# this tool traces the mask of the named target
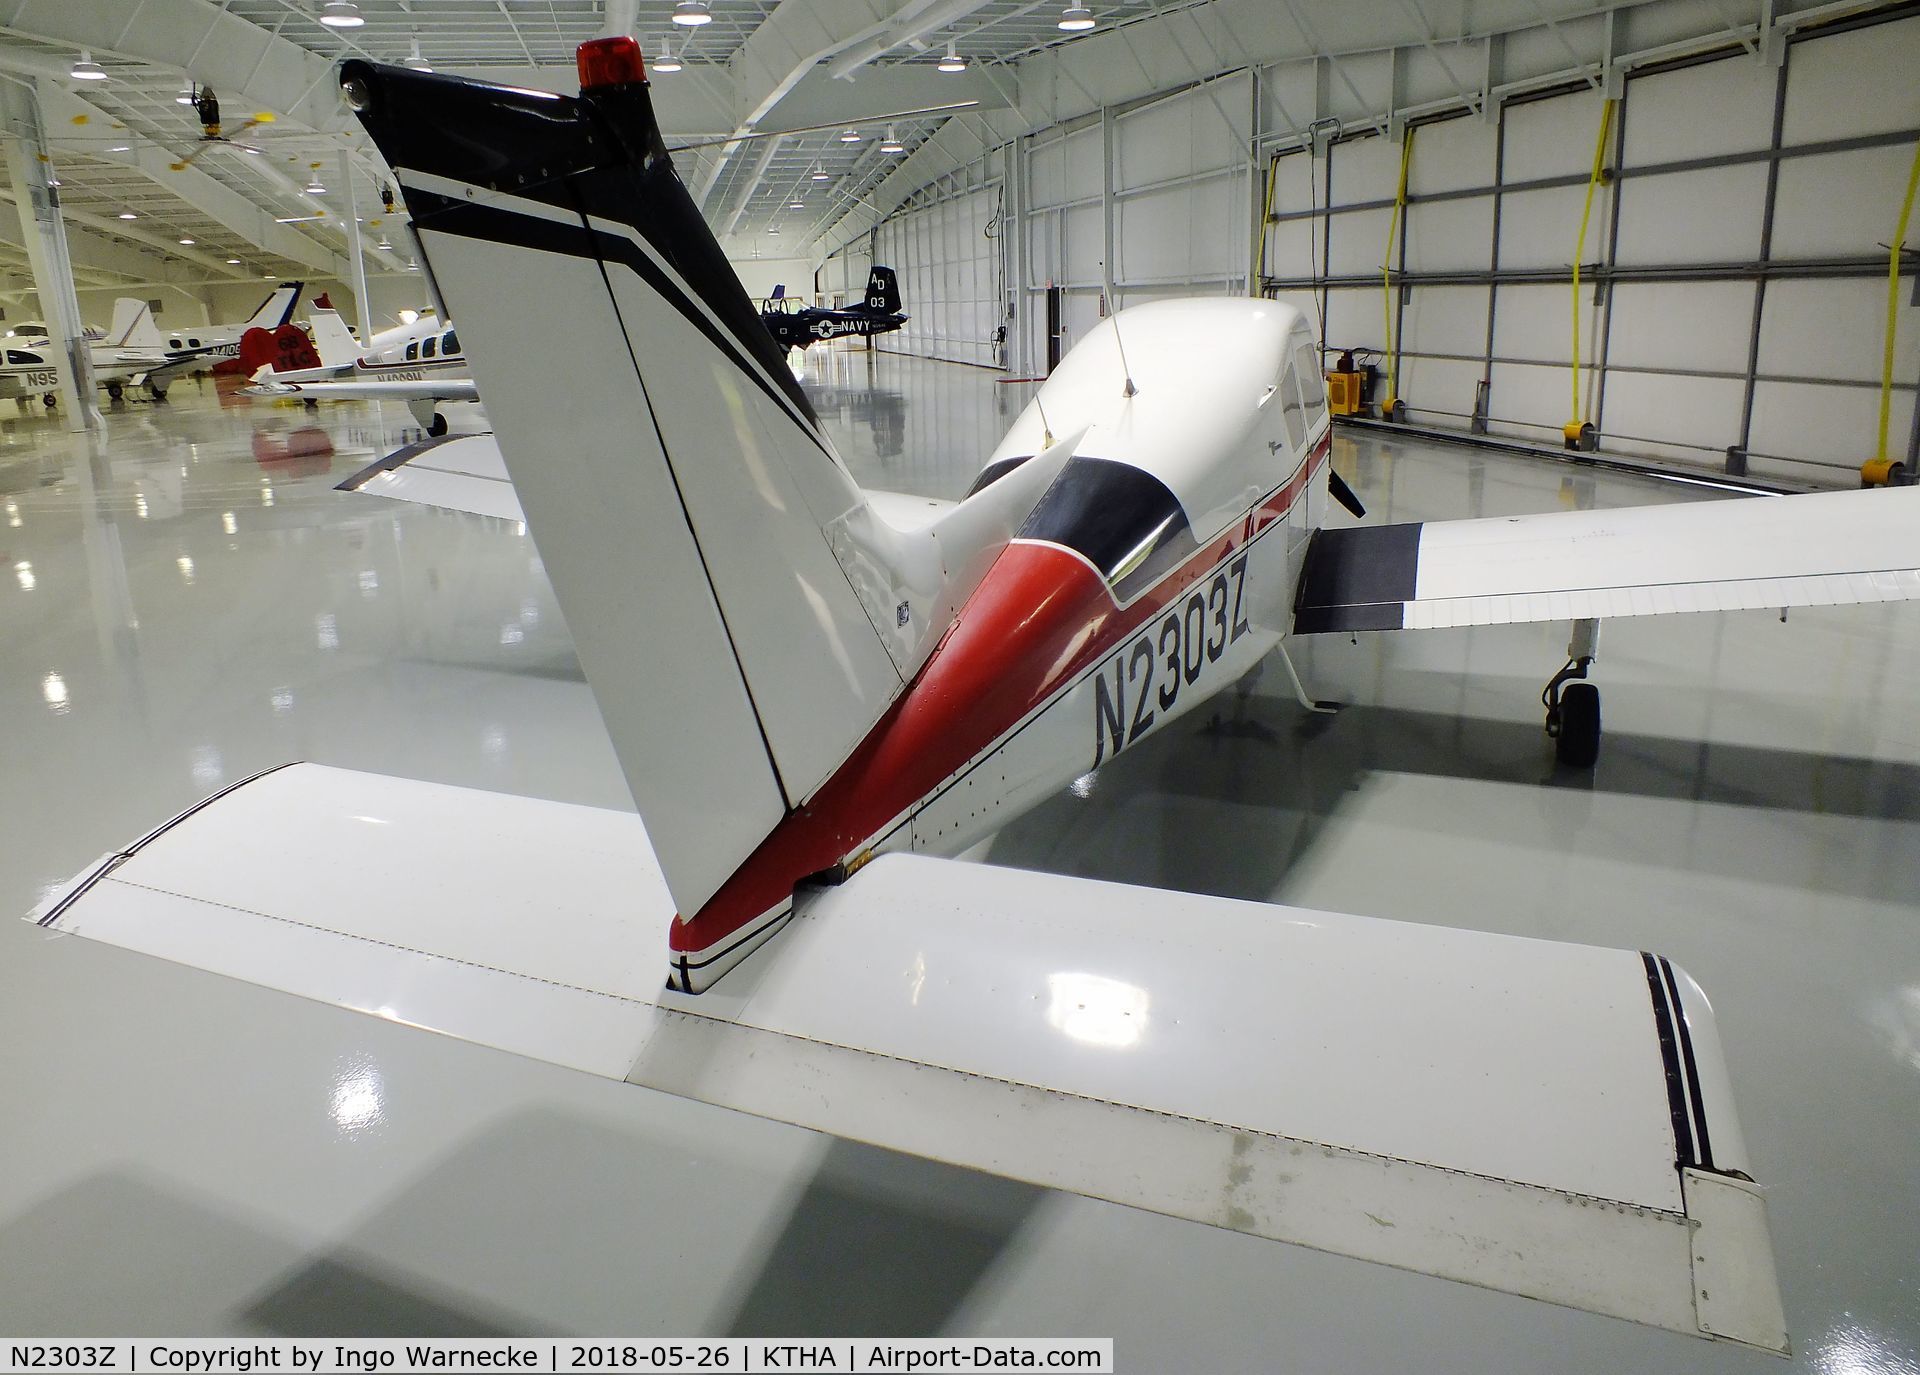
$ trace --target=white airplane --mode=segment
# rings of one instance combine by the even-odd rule
[[[1762,1195],[1752,1177],[1710,1008],[1693,980],[1659,957],[1014,871],[949,858],[1244,677],[1294,631],[1558,619],[1920,597],[1919,494],[1902,489],[1320,532],[1331,501],[1358,505],[1331,471],[1329,418],[1312,333],[1294,310],[1269,300],[1172,300],[1120,312],[1063,359],[957,504],[884,496],[855,485],[671,166],[632,39],[583,44],[578,99],[349,60],[344,90],[401,182],[439,296],[456,310],[498,429],[499,475],[442,474],[446,486],[490,481],[525,511],[638,807],[638,816],[299,764],[240,783],[96,864],[33,915],[39,924],[706,1102],[1053,1187],[1702,1336],[1788,1350]],[[570,338],[567,353],[526,349],[527,338]],[[402,466],[472,442],[446,438]]]
[[[439,406],[445,402],[476,402],[479,394],[455,328],[428,315],[416,321],[375,335],[368,348],[341,363],[337,356],[337,335],[321,346],[322,367],[282,372],[265,366],[253,373],[253,385],[243,390],[247,395],[263,399],[299,398],[311,403],[323,400],[396,400],[406,402],[418,423],[434,437],[449,434],[449,419]],[[315,343],[320,345],[318,315],[316,311]],[[484,427],[484,416],[471,421]]]
[[[139,343],[144,330],[153,328],[148,303],[134,298],[118,298],[112,323],[104,334],[89,330],[88,343],[95,385],[104,388],[111,399],[119,400],[126,386],[144,381],[170,361],[167,351]],[[49,408],[56,403],[57,372],[49,337],[29,326],[21,334],[5,341],[4,362],[0,364],[0,398],[22,399],[39,394]]]

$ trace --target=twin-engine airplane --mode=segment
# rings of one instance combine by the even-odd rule
[[[319,367],[283,373],[271,367],[256,370],[245,394],[265,399],[301,398],[305,401],[405,401],[423,430],[435,436],[447,433],[447,420],[440,409],[441,401],[477,401],[481,398],[456,329],[429,314],[414,322],[374,334],[365,351],[356,346],[344,356],[338,338],[347,327],[329,325]],[[314,342],[320,342],[318,320]]]
[[[478,401],[478,392],[455,328],[431,315],[374,336],[364,352],[346,336],[351,349],[343,354],[339,338],[347,332],[337,318],[324,326],[328,338],[321,340],[322,321],[316,313],[315,338],[321,349],[321,367],[283,372],[269,366],[256,370],[246,394],[264,399],[300,398],[310,403],[322,400],[391,400],[406,403],[421,427],[434,437],[448,434],[449,425],[440,403]]]
[[[946,859],[1241,679],[1292,632],[1457,624],[1920,596],[1915,491],[1867,492],[1320,532],[1330,501],[1352,499],[1329,469],[1329,421],[1314,339],[1296,311],[1272,301],[1215,299],[1146,304],[1112,317],[1062,361],[957,504],[891,497],[855,485],[675,172],[656,125],[637,44],[621,37],[582,46],[578,98],[348,61],[346,95],[400,180],[438,297],[454,310],[498,433],[499,474],[463,477],[524,508],[638,807],[638,816],[296,764],[237,785],[97,864],[33,916],[40,924],[703,1101],[1024,1180],[1668,1328],[1787,1350],[1770,1242],[1710,1008],[1694,981],[1660,957],[1071,879]],[[527,338],[570,338],[565,354],[525,348]]]
[[[874,266],[871,270],[864,299],[854,306],[838,309],[808,306],[788,310],[784,299],[761,312],[761,320],[774,339],[785,349],[804,349],[817,343],[848,336],[872,336],[899,330],[909,317],[900,311],[901,302],[896,275],[890,267]]]

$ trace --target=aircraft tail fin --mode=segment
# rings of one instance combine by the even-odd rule
[[[635,52],[633,73],[614,82],[589,81],[581,98],[553,96],[350,60],[341,70],[350,100],[401,182],[431,282],[455,319],[504,457],[678,908],[696,913],[788,813],[801,807],[859,745],[903,686],[887,641],[834,549],[848,516],[867,505],[667,156]],[[593,404],[555,413],[554,396],[591,396]],[[528,350],[527,339],[565,337],[576,347]],[[887,632],[918,609],[888,607]]]
[[[901,307],[901,299],[895,272],[892,268],[875,265],[871,270],[863,304],[868,313],[889,314],[898,313]]]
[[[243,328],[261,328],[271,331],[290,321],[304,287],[304,282],[295,281],[278,285],[247,320],[243,322]]]
[[[133,297],[116,298],[111,324],[105,336],[105,342],[118,347],[137,347],[149,342],[156,344],[160,343],[157,330],[152,326],[149,302]],[[151,342],[140,337],[143,320],[153,336]]]
[[[348,366],[360,355],[361,347],[336,310],[329,306],[313,310],[309,322],[320,365],[324,367]]]

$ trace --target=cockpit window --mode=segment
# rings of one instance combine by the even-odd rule
[[[43,363],[44,359],[38,354],[16,349],[8,349],[6,353],[6,361],[10,364],[38,365]]]
[[[441,345],[442,357],[459,354],[460,350],[459,342],[455,331],[450,330],[442,336]]]
[[[406,347],[404,356],[407,361],[416,361],[419,356],[420,344],[416,341],[409,343]]]
[[[1130,465],[1109,460],[1077,456],[1070,460],[1031,512],[1019,534],[1023,538],[1048,541],[1078,551],[1101,572],[1117,599],[1123,602],[1154,584],[1160,576],[1189,557],[1198,548],[1185,512],[1172,492],[1154,476]]]
[[[421,347],[421,358],[430,359],[436,356],[438,336],[426,338]]]
[[[1317,351],[1313,348],[1310,338],[1301,331],[1296,331],[1294,338],[1294,374],[1302,392],[1306,428],[1310,434],[1316,429],[1326,410],[1326,382],[1321,370]]]

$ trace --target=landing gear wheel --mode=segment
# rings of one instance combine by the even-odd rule
[[[109,383],[104,387],[111,402],[120,402],[123,398],[123,386],[119,383]]]
[[[1601,731],[1601,715],[1598,688],[1591,683],[1573,682],[1560,692],[1558,730],[1554,732],[1556,755],[1559,762],[1572,768],[1591,769],[1597,761]]]
[[[58,399],[56,393],[50,392],[43,395],[43,404],[47,409],[51,409],[55,407]]]
[[[432,437],[440,437],[446,435],[449,427],[448,422],[444,415],[436,412],[426,427],[428,435]]]

